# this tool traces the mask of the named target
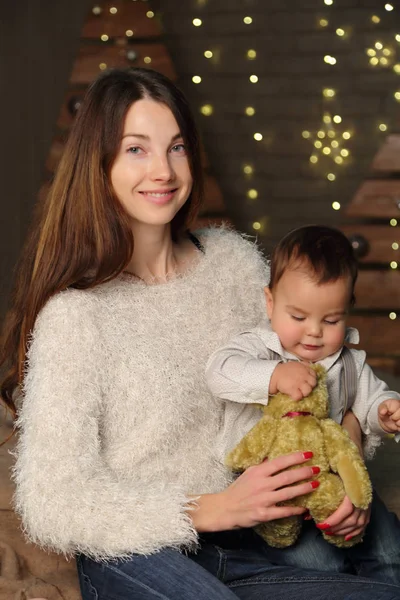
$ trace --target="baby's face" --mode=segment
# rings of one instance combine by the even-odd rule
[[[266,287],[267,310],[273,330],[277,333],[284,349],[305,361],[314,362],[320,361],[340,349],[344,341],[347,315],[349,309],[352,290],[350,278],[345,277],[329,283],[318,284],[307,270],[301,268],[287,269],[272,292]]]

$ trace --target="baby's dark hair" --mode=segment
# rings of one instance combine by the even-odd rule
[[[334,281],[343,277],[350,277],[352,285],[351,305],[355,303],[354,289],[358,273],[358,265],[351,243],[343,233],[337,229],[325,226],[309,225],[291,231],[282,238],[273,251],[271,258],[271,276],[269,286],[271,290],[276,286],[286,269],[297,266],[303,263],[315,274],[315,278],[318,284]]]

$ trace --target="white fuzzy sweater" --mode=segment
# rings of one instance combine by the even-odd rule
[[[121,277],[89,291],[67,290],[52,298],[40,313],[36,322],[28,356],[23,403],[19,420],[20,433],[15,471],[16,489],[15,504],[29,538],[36,543],[66,554],[81,552],[99,559],[126,556],[130,553],[152,553],[163,547],[194,547],[198,537],[187,514],[187,496],[220,491],[230,482],[230,475],[218,459],[215,443],[222,418],[223,403],[214,400],[206,385],[204,371],[208,356],[239,330],[255,326],[264,314],[263,287],[268,281],[267,267],[253,243],[226,229],[209,229],[199,235],[206,251],[187,274],[164,284],[148,286],[131,278]]]

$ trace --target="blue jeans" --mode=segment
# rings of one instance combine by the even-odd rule
[[[165,549],[149,556],[134,555],[128,560],[117,560],[105,562],[96,562],[82,555],[76,557],[83,600],[238,600],[327,600],[400,600],[400,587],[346,574],[335,574],[274,565],[267,560],[264,541],[251,530],[242,530],[217,534],[204,534],[201,539],[201,547],[196,554],[188,553],[184,554],[172,549]]]
[[[384,582],[390,582],[400,586],[400,522],[396,515],[389,512],[385,505],[375,492],[371,512],[371,518],[362,543],[348,549],[340,549],[326,542],[312,521],[305,521],[300,539],[294,546],[283,549],[268,548],[267,555],[270,561],[276,564],[333,572],[352,573]]]

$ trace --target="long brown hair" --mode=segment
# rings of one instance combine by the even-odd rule
[[[193,117],[184,96],[172,82],[161,74],[150,69],[133,68],[107,70],[89,88],[70,133],[53,184],[42,206],[38,207],[31,230],[17,266],[11,307],[5,321],[0,357],[0,367],[7,369],[0,388],[1,396],[5,406],[16,416],[16,408],[12,395],[22,383],[28,343],[37,315],[51,296],[69,287],[87,289],[112,279],[122,272],[130,260],[133,252],[134,242],[128,217],[112,190],[109,174],[120,146],[126,113],[132,104],[141,98],[150,98],[169,107],[176,120],[186,147],[193,185],[189,198],[171,222],[171,234],[175,240],[189,227],[197,215],[201,202],[203,190],[203,175],[200,156],[199,139]]]

